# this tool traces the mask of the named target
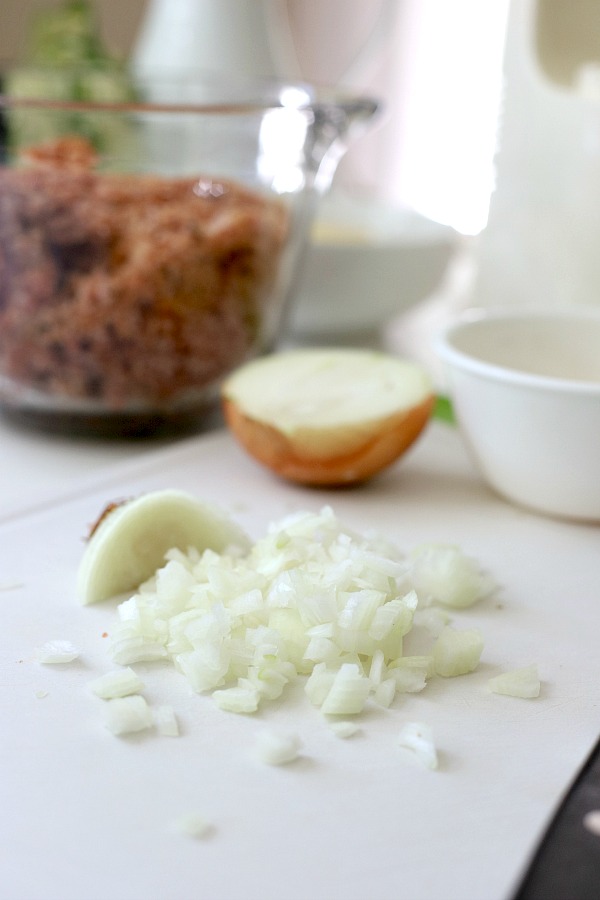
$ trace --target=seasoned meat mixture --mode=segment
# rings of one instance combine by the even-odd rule
[[[93,149],[77,137],[32,149],[20,165],[0,167],[0,374],[16,383],[54,395],[98,401],[108,410],[151,404],[162,405],[213,382],[245,358],[256,342],[263,309],[271,296],[288,226],[285,207],[232,181],[121,174],[96,171]]]

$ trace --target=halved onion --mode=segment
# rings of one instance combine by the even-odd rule
[[[425,427],[433,410],[434,396],[431,379],[420,366],[380,352],[350,348],[309,348],[276,353],[248,363],[237,370],[225,381],[222,390],[224,412],[229,428],[248,453],[283,478],[308,485],[347,485],[366,480],[396,461],[417,438]]]

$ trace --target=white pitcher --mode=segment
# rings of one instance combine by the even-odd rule
[[[597,0],[578,0],[574,3],[557,3],[553,0],[511,0],[504,68],[505,81],[496,160],[496,184],[491,199],[488,225],[479,237],[477,276],[473,291],[473,303],[484,306],[529,306],[600,305],[600,5]]]
[[[183,70],[199,70],[210,74],[240,75],[264,79],[298,77],[297,63],[289,28],[286,0],[149,0],[146,13],[132,53],[132,64],[135,74],[148,78],[158,69],[164,72],[179,72]]]
[[[162,72],[201,71],[207,74],[264,79],[326,81],[330,86],[341,83],[356,86],[372,62],[383,52],[393,33],[393,24],[401,5],[395,0],[272,0],[148,0],[147,10],[131,55],[134,72],[146,79],[158,70]]]

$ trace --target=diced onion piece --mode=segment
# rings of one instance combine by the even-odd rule
[[[224,711],[239,713],[253,713],[258,709],[260,697],[259,691],[255,687],[243,686],[237,686],[214,691],[212,695],[217,706]]]
[[[389,675],[395,681],[396,690],[400,693],[418,693],[426,687],[427,671],[425,668],[393,667],[389,669]]]
[[[312,704],[319,707],[322,705],[330,691],[335,678],[335,672],[327,669],[325,663],[319,663],[314,668],[305,685],[305,691]]]
[[[277,665],[267,666],[260,667],[250,667],[247,681],[256,688],[261,698],[265,698],[271,700],[278,699],[282,694],[292,674],[283,672]],[[292,673],[295,674],[295,670],[292,666]]]
[[[144,698],[138,694],[126,697],[108,700],[105,707],[105,725],[113,734],[118,735],[137,732],[150,728],[153,724],[152,711]]]
[[[348,738],[356,734],[360,730],[356,722],[340,720],[342,721],[333,721],[330,723],[330,727],[333,733],[340,738]]]
[[[538,673],[537,666],[534,664],[529,666],[499,674],[488,681],[488,687],[493,692],[510,696],[522,698],[535,698],[539,696],[541,688],[540,679]]]
[[[481,572],[475,562],[463,554],[460,549],[452,545],[436,544],[426,544],[416,549],[411,555],[411,581],[419,596],[455,608],[462,608],[470,606],[490,592],[494,586],[493,581]]]
[[[448,626],[440,634],[434,646],[434,664],[436,673],[444,677],[451,677],[466,674],[473,671],[478,666],[484,645],[481,633],[476,629],[469,629],[460,631]]]
[[[432,635],[437,637],[446,625],[450,624],[450,616],[446,610],[439,607],[431,606],[416,611],[414,617],[414,625],[422,627]]]
[[[213,824],[199,813],[191,812],[181,816],[172,823],[172,829],[178,833],[187,836],[198,839],[207,837],[213,830]]]
[[[90,690],[102,699],[113,699],[139,693],[144,687],[142,680],[139,677],[129,666],[125,668],[109,672],[101,676],[89,683]]]
[[[36,649],[36,656],[39,662],[43,664],[63,664],[71,662],[79,658],[82,652],[68,640],[53,640],[48,642]]]
[[[316,512],[296,512],[270,525],[264,537],[243,553],[196,548],[167,550],[165,564],[118,607],[119,622],[110,630],[113,659],[123,665],[140,660],[167,659],[185,676],[194,691],[211,692],[218,707],[235,713],[254,713],[262,703],[277,700],[297,675],[307,675],[305,694],[327,716],[351,716],[361,712],[370,698],[384,707],[391,704],[396,692],[422,691],[430,674],[458,675],[476,667],[483,645],[478,631],[456,632],[447,626],[439,633],[434,656],[403,656],[403,642],[415,623],[415,614],[423,620],[433,607],[417,608],[421,600],[410,581],[416,570],[424,577],[425,551],[418,557],[420,569],[388,541],[373,533],[360,534],[340,523],[329,505]],[[444,566],[452,573],[477,570],[464,565],[460,554],[438,550],[430,555],[434,564],[433,581],[438,585]],[[121,675],[95,686],[102,696],[112,700],[134,688]],[[436,620],[436,630],[447,614],[442,611]],[[176,722],[163,727],[175,730]]]
[[[374,699],[380,706],[389,707],[393,701],[396,693],[397,687],[396,680],[392,677],[388,677],[377,685],[374,692]]]
[[[263,762],[269,765],[283,765],[292,762],[298,757],[302,744],[298,735],[294,733],[284,733],[268,729],[270,730],[263,730],[256,735],[255,750],[257,757]]]
[[[373,655],[369,672],[369,677],[373,685],[379,685],[384,679],[385,668],[384,655],[382,651],[378,648]]]
[[[375,612],[368,634],[376,640],[381,640],[393,631],[401,637],[408,632],[412,626],[414,612],[417,606],[418,598],[415,591],[411,591],[403,597],[397,597],[382,605]]]
[[[222,643],[218,640],[214,641],[207,640],[205,644],[191,651],[176,655],[175,660],[176,666],[188,680],[193,690],[199,693],[217,688],[223,683],[229,667],[229,658],[223,651]]]
[[[426,767],[430,769],[438,769],[438,760],[437,751],[433,739],[432,730],[428,725],[418,722],[411,722],[405,724],[401,730],[398,739],[400,746],[412,752],[416,758]]]
[[[171,705],[161,705],[154,710],[154,722],[160,735],[178,737],[179,735],[179,728],[176,715]]]
[[[119,637],[116,633],[112,639],[111,648],[111,655],[115,663],[122,665],[134,664],[140,662],[151,662],[167,658],[168,654],[166,649],[163,645],[147,640],[144,636],[133,634],[130,636]]]
[[[336,673],[329,691],[321,707],[322,714],[348,715],[360,713],[364,708],[367,699],[371,690],[371,681],[360,672],[358,665],[348,663],[342,665]]]
[[[319,662],[334,663],[341,653],[334,641],[325,637],[316,636],[311,638],[304,654],[303,659],[308,661]]]
[[[419,692],[425,688],[428,678],[435,673],[433,657],[425,655],[409,656],[400,657],[389,664],[388,669],[389,676],[395,679],[397,691],[409,693]]]

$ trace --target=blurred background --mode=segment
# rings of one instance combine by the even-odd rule
[[[106,50],[135,68],[151,72],[154,66],[194,67],[307,80],[377,96],[385,109],[375,126],[353,144],[341,164],[323,214],[349,225],[375,223],[365,258],[330,226],[315,236],[300,290],[298,332],[330,337],[335,330],[369,333],[391,323],[387,336],[401,351],[418,352],[425,333],[466,305],[598,303],[600,296],[600,256],[596,249],[600,232],[600,0],[364,0],[89,0]],[[0,9],[0,59],[4,65],[20,63],[26,54],[28,29],[39,12],[63,5],[57,0],[3,0]],[[366,304],[360,271],[381,288]],[[343,295],[346,330],[342,328],[336,299]],[[335,282],[340,266],[347,277]],[[259,10],[264,29],[256,27]]]
[[[146,0],[94,0],[90,5],[96,11],[99,28],[106,43],[117,55],[126,56],[130,50],[145,10]],[[54,0],[3,0],[0,9],[0,58],[5,61],[17,61],[22,59],[26,49],[28,31],[34,17],[45,10],[60,8],[63,4]]]
[[[255,5],[263,4],[274,21],[282,22],[285,13],[293,30],[294,73],[309,81],[322,84],[338,84],[375,94],[385,102],[385,118],[347,155],[338,178],[407,204],[426,215],[469,235],[479,232],[485,223],[493,176],[492,165],[501,82],[501,70],[508,0],[349,0],[249,0]],[[157,62],[176,59],[202,67],[213,62],[204,58],[200,40],[195,48],[189,39],[200,10],[209,6],[205,0],[157,2],[149,0],[90,0],[105,47],[116,56],[128,60],[138,51],[146,53],[150,46],[140,47],[151,16],[160,16],[162,46],[152,37]],[[0,7],[0,59],[5,65],[23,61],[32,22],[40,12],[65,5],[57,0],[2,0]],[[285,77],[294,74],[289,58],[281,64]],[[243,8],[248,0],[235,0],[231,8]],[[217,4],[225,12],[228,0],[218,0]],[[163,27],[168,15],[171,26]]]

